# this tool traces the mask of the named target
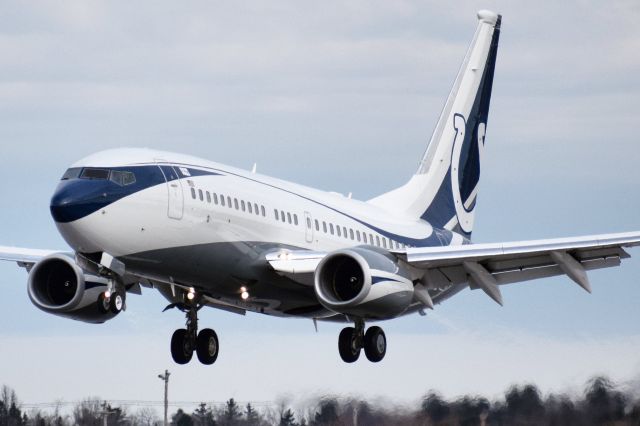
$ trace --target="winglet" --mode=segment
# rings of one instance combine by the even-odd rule
[[[550,254],[551,258],[556,262],[562,271],[581,287],[589,293],[593,292],[585,269],[582,264],[569,254],[563,251],[552,251]]]

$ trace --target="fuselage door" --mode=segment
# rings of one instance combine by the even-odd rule
[[[310,243],[313,242],[313,229],[312,218],[310,213],[305,211],[304,215],[305,217],[305,224],[304,222],[305,230],[305,234],[306,242]]]
[[[166,161],[157,159],[155,161],[157,162],[166,180],[168,192],[168,217],[179,220],[183,218],[184,205],[183,190],[179,172],[174,166],[166,165]]]

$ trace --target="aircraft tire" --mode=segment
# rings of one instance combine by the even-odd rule
[[[345,327],[340,333],[338,341],[339,354],[343,361],[347,363],[352,363],[356,361],[360,356],[361,348],[356,345],[355,328],[351,327]]]
[[[364,348],[367,359],[372,362],[379,362],[385,357],[387,345],[386,338],[384,331],[379,326],[371,326],[366,332],[364,338]]]
[[[97,301],[97,306],[100,313],[105,314],[110,311],[110,300],[105,297],[104,293],[100,293],[100,294]]]
[[[120,313],[123,309],[124,305],[124,298],[121,293],[117,292],[116,292],[111,295],[109,305],[111,312],[115,313],[116,314]]]
[[[219,351],[219,343],[218,338],[214,330],[206,328],[200,331],[197,337],[196,348],[196,353],[198,358],[202,364],[209,365],[213,364],[217,359]]]
[[[189,339],[188,331],[185,329],[177,329],[173,334],[171,340],[171,352],[173,360],[178,364],[187,364],[191,359],[193,355],[193,349],[190,344]]]

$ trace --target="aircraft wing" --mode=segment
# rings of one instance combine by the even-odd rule
[[[24,248],[0,246],[0,260],[17,262],[19,266],[26,267],[28,270],[34,264],[43,258],[51,254],[60,252],[61,251]]]
[[[592,292],[586,271],[620,265],[621,259],[630,257],[624,248],[640,245],[640,231],[632,233],[609,234],[569,238],[527,241],[493,244],[477,244],[428,248],[411,248],[406,250],[406,260],[410,265],[428,271],[423,282],[427,288],[437,288],[447,283],[468,280],[471,288],[480,288],[498,303],[502,304],[502,299],[498,285],[502,285],[565,274],[588,292]]]
[[[619,266],[622,259],[630,257],[624,248],[640,245],[640,231],[631,233],[609,234],[568,238],[499,243],[422,248],[409,248],[405,250],[391,252],[397,257],[417,270],[423,276],[418,282],[426,289],[445,289],[457,284],[468,282],[472,289],[480,288],[498,303],[502,305],[502,297],[498,286],[502,285],[565,274],[587,291],[592,291],[587,275],[588,270]],[[303,251],[283,251],[267,254],[267,260],[275,271],[283,275],[289,276],[304,284],[312,285],[315,268],[326,253]]]

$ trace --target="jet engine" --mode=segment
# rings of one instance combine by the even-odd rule
[[[396,259],[388,252],[374,247],[354,247],[329,253],[318,265],[314,277],[314,287],[316,295],[323,306],[335,312],[360,318],[381,320],[396,317],[408,308],[413,298],[413,284],[407,270],[397,263]]]
[[[104,294],[108,289],[108,279],[88,273],[79,267],[73,258],[65,255],[56,253],[48,256],[39,261],[31,268],[28,279],[28,294],[33,304],[44,312],[72,319],[90,323],[102,323],[116,316],[117,312],[109,308],[109,302],[104,300]]]

